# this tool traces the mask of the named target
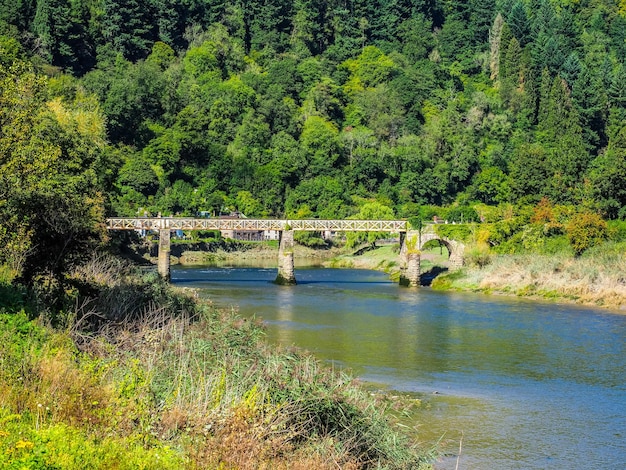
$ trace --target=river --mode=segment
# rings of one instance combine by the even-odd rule
[[[615,470],[626,469],[626,316],[594,309],[504,297],[403,288],[390,281],[384,273],[362,270],[296,268],[299,285],[287,287],[272,284],[277,269],[241,267],[175,267],[172,271],[172,283],[197,289],[218,306],[237,308],[243,317],[262,317],[267,324],[268,341],[286,345],[296,345],[315,353],[319,358],[340,367],[346,367],[370,386],[412,394],[423,401],[414,417],[421,443],[428,446],[440,440],[447,455],[434,465],[437,470],[546,469],[593,468]]]

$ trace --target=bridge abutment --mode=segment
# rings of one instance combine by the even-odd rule
[[[284,230],[280,232],[280,240],[278,260],[278,272],[275,283],[281,285],[293,285],[297,284],[295,276],[294,259],[293,246],[294,248],[294,234],[293,230]]]
[[[450,254],[448,262],[450,271],[458,270],[462,268],[464,264],[464,254],[465,246],[460,242],[452,240],[446,240],[447,244],[449,248]]]

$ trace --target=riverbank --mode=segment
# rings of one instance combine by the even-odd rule
[[[604,256],[589,256],[578,258],[555,255],[503,255],[493,256],[488,264],[481,267],[469,266],[457,272],[446,273],[433,281],[433,289],[481,292],[488,294],[501,294],[566,302],[599,307],[626,313],[626,258],[622,253]]]
[[[170,260],[172,265],[196,266],[211,264],[229,264],[238,265],[245,264],[269,266],[276,266],[278,259],[278,241],[254,242],[244,242],[232,240],[220,240],[209,242],[193,242],[173,243],[171,247]],[[315,249],[296,244],[293,249],[295,263],[300,265],[319,266],[345,252],[342,248],[332,247],[325,249]],[[135,245],[131,249],[135,257],[156,265],[157,261],[158,244],[154,243],[149,244]]]
[[[432,456],[418,451],[394,423],[389,411],[399,404],[381,395],[372,395],[346,374],[333,371],[308,354],[293,348],[278,348],[265,343],[262,324],[239,317],[232,309],[220,310],[198,298],[193,290],[172,288],[152,273],[139,277],[117,260],[98,259],[70,275],[82,289],[88,285],[91,298],[77,299],[73,308],[59,317],[29,302],[26,290],[0,280],[0,408],[0,468],[39,467],[79,470],[87,460],[93,469],[121,468],[188,469],[203,468],[276,469],[429,469]]]
[[[432,281],[432,289],[479,292],[487,294],[509,295],[600,307],[626,313],[626,255],[618,249],[613,250],[610,245],[606,245],[577,258],[564,255],[491,255],[480,265],[469,265],[458,271],[447,272],[446,253],[440,254],[439,249],[433,249],[422,253],[421,270],[424,276],[430,271],[438,274]],[[330,267],[347,267],[387,271],[393,279],[399,272],[398,254],[390,247],[381,247],[358,256],[342,255],[325,264]]]
[[[324,263],[324,267],[343,268],[368,269],[382,271],[388,274],[395,281],[399,281],[400,272],[401,266],[400,262],[399,247],[396,245],[388,245],[374,248],[368,250],[364,250],[357,255],[350,253],[342,253]],[[447,270],[447,252],[437,247],[425,250],[421,253],[421,285],[430,285],[434,275],[443,271]]]

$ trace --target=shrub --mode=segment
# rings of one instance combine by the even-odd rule
[[[464,259],[465,263],[469,266],[475,266],[481,268],[487,265],[491,262],[491,255],[487,246],[481,245],[472,248],[466,251],[464,255]]]
[[[474,226],[465,224],[460,225],[452,224],[439,224],[435,226],[435,230],[438,235],[444,237],[460,241],[466,241],[471,238]]]
[[[466,206],[458,206],[450,209],[447,214],[447,219],[449,222],[464,223],[481,222],[478,213],[472,207]]]
[[[586,250],[601,243],[607,239],[608,235],[608,227],[606,222],[598,214],[587,212],[574,215],[570,220],[566,226],[566,235],[574,251],[575,255],[579,256]]]
[[[609,237],[612,241],[619,242],[626,241],[626,221],[616,220],[608,222],[609,232]]]
[[[294,241],[301,245],[306,246],[310,248],[328,248],[328,244],[321,236],[319,232],[301,231],[303,232],[294,232]]]
[[[542,254],[562,254],[566,255],[571,256],[572,250],[568,240],[565,235],[546,237],[542,251]]]

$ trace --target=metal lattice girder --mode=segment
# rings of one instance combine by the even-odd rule
[[[346,231],[403,232],[407,230],[407,222],[400,220],[324,220],[316,219],[296,220],[274,219],[254,219],[182,218],[168,217],[164,218],[107,218],[107,229],[112,230],[157,230],[161,229],[182,230],[224,230],[247,231],[280,230],[311,231],[329,231],[342,232]]]
[[[288,220],[287,222],[292,230],[305,231],[370,231],[395,232],[406,231],[406,221],[383,220],[330,220],[308,219],[306,220]]]

